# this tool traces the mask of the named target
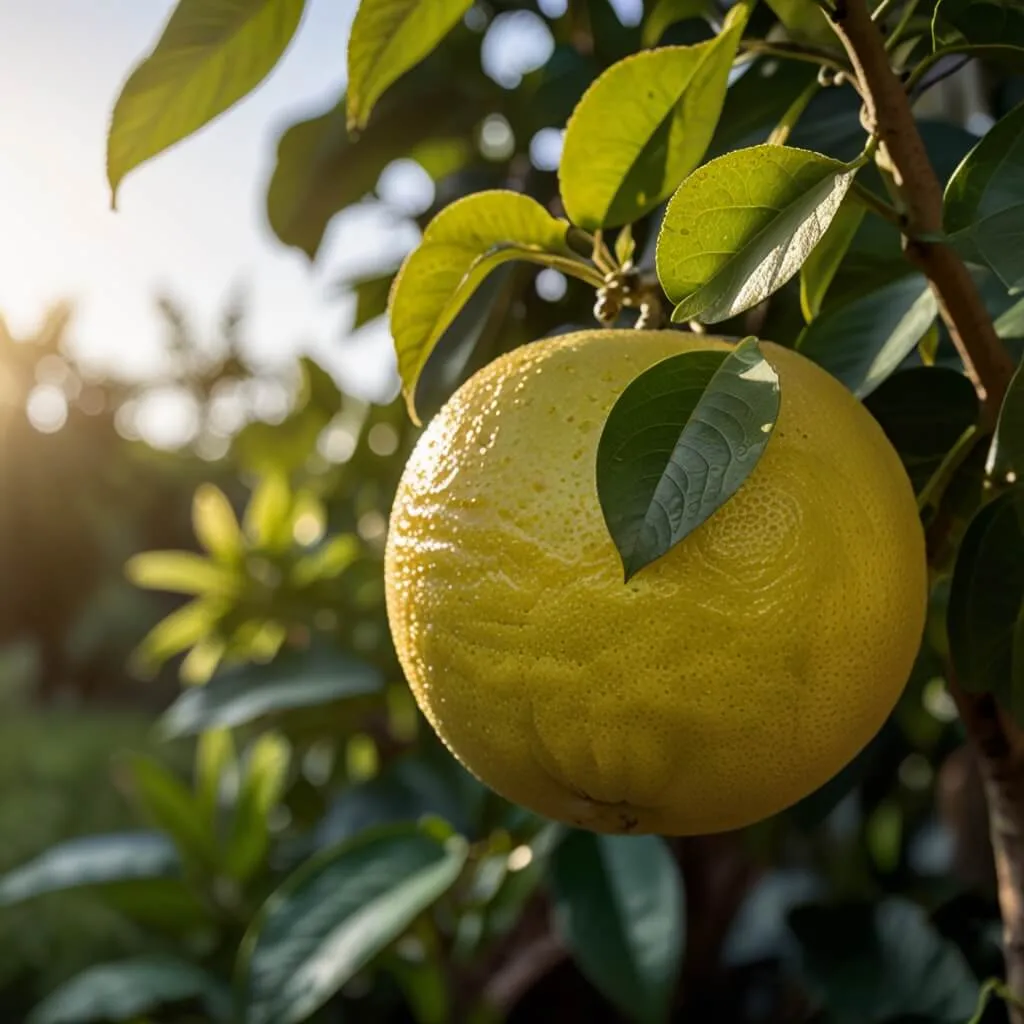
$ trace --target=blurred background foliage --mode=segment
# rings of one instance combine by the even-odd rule
[[[384,607],[382,555],[391,497],[416,434],[400,402],[374,405],[342,392],[327,370],[305,357],[285,376],[246,364],[244,301],[228,299],[219,338],[197,338],[186,312],[164,297],[156,305],[167,326],[168,374],[136,383],[91,377],[70,354],[73,310],[51,309],[30,338],[0,333],[0,1019],[17,1022],[228,1020],[235,997],[254,1021],[598,1021],[964,1022],[974,1011],[982,981],[1000,970],[999,928],[982,792],[933,651],[926,645],[900,707],[874,743],[836,779],[792,810],[739,834],[678,840],[606,839],[560,830],[486,792],[441,749],[415,709],[391,648]],[[412,237],[451,199],[491,186],[526,191],[556,212],[559,132],[584,89],[603,68],[643,45],[696,42],[711,35],[702,4],[657,0],[624,20],[609,0],[563,3],[477,2],[438,50],[388,91],[358,141],[346,134],[344,97],[283,131],[267,199],[267,220],[282,243],[315,257],[331,218],[357,202],[387,206]],[[422,381],[420,407],[428,415],[475,368],[511,346],[592,321],[593,292],[556,272],[512,265],[493,275],[450,328]],[[950,359],[949,341],[936,331],[870,401],[921,484],[977,413],[955,384],[936,406],[913,368]],[[1024,76],[975,63],[927,96],[925,139],[945,178],[985,128],[1024,96]],[[764,139],[816,73],[812,66],[759,55],[732,86],[710,156]],[[825,311],[868,300],[867,334],[906,311],[897,232],[867,216],[824,302]],[[858,102],[850,90],[827,89],[813,99],[790,140],[845,159],[861,148]],[[379,329],[395,268],[368,263],[337,284],[356,299],[352,333]],[[187,398],[195,425],[178,449],[155,449],[139,434],[142,411],[168,391]],[[722,327],[792,343],[804,327],[796,281],[745,322]],[[635,228],[641,263],[649,267],[658,211]],[[758,6],[757,32],[785,37],[770,6]],[[908,40],[923,38],[932,5],[922,2]],[[911,404],[921,417],[902,424],[885,412]],[[994,314],[1011,307],[1002,289],[990,288]],[[1010,315],[1004,334],[1024,334],[1024,317]],[[984,1020],[1003,1019],[994,1001]]]

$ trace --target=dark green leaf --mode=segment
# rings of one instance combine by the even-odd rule
[[[729,73],[748,14],[748,7],[739,4],[731,13],[722,32],[712,40],[691,46],[669,47],[635,53],[605,71],[587,90],[568,122],[559,172],[560,190],[568,217],[579,227],[590,230],[633,222],[661,203],[700,162],[712,138],[725,97]]]
[[[479,115],[478,105],[459,94],[455,83],[430,82],[411,81],[406,88],[397,87],[382,99],[373,120],[354,142],[347,132],[345,96],[321,115],[298,122],[286,130],[279,140],[276,163],[267,194],[267,212],[270,226],[282,243],[301,249],[311,260],[316,256],[331,217],[373,191],[384,168],[393,161],[410,153],[436,133],[462,126],[468,131]]]
[[[168,769],[154,759],[142,755],[132,754],[119,759],[125,771],[127,785],[145,817],[173,840],[184,860],[192,862],[207,870],[213,869],[218,863],[219,853],[211,822],[205,821],[195,796]]]
[[[1024,285],[1024,103],[1000,119],[966,156],[948,183],[944,199],[944,227],[964,257],[990,267],[1010,290]]]
[[[361,128],[365,126],[377,101],[388,86],[431,52],[440,40],[455,26],[471,5],[472,0],[360,0],[350,33],[348,45],[348,81],[347,118],[350,128]]]
[[[820,312],[825,295],[859,228],[866,211],[862,203],[853,195],[848,194],[840,206],[830,226],[807,258],[800,271],[801,305],[805,318],[809,324]]]
[[[494,190],[472,194],[446,207],[428,224],[420,244],[404,261],[391,294],[391,326],[403,388],[411,417],[417,421],[414,399],[416,383],[436,343],[483,279],[493,270],[508,260],[523,259],[578,274],[589,269],[573,254],[566,241],[569,222],[552,217],[536,200],[517,192]]]
[[[305,0],[179,0],[161,37],[151,54],[135,69],[121,91],[114,110],[108,138],[107,171],[114,202],[121,179],[132,169],[203,127],[254,89],[272,70],[292,38],[302,16]]]
[[[230,993],[222,983],[198,966],[169,956],[152,955],[93,967],[76,976],[55,991],[31,1013],[26,1024],[88,1024],[92,1022],[133,1021],[172,1004],[199,1001],[212,1021],[229,1021],[231,1006]]]
[[[630,383],[612,408],[600,438],[597,460],[597,487],[604,517],[621,557],[627,580],[666,552],[704,522],[738,490],[757,463],[770,438],[780,408],[778,376],[763,355],[755,339],[748,339],[728,354],[717,351],[685,352],[661,361]]]
[[[982,508],[973,519],[962,542],[955,566],[948,607],[947,618],[950,652],[960,683],[970,692],[992,692],[1020,724],[1024,724],[1024,651],[1020,647],[1022,601],[1024,597],[1024,489],[1018,486]]]
[[[903,898],[890,898],[874,904],[853,904],[830,907],[806,906],[792,911],[789,924],[802,949],[802,972],[809,985],[824,1002],[836,1024],[882,1024],[898,1018],[915,1018],[938,1024],[962,1024],[974,1011],[980,986],[958,948],[940,935],[919,907]]]
[[[51,847],[30,862],[0,877],[0,905],[11,905],[51,892],[87,886],[103,885],[130,880],[179,877],[182,863],[174,846],[165,835],[154,832],[135,832],[96,836],[70,840]]]
[[[989,476],[1005,480],[1024,480],[1024,370],[1019,366],[1012,379],[1001,407],[994,436],[989,453],[986,470]]]
[[[865,399],[865,405],[880,424],[899,455],[918,494],[966,430],[977,423],[980,409],[976,393],[970,382],[962,373],[944,367],[915,367],[893,374]]]
[[[718,323],[754,306],[785,284],[797,271],[828,228],[857,170],[818,154],[783,146],[765,145],[729,153],[706,164],[686,179],[670,201],[659,233],[656,262],[659,279],[670,300],[676,304],[673,321],[697,319],[705,323]]]
[[[553,855],[550,876],[554,892],[556,925],[578,965],[591,982],[632,1019],[645,1024],[656,1024],[668,1020],[670,1005],[684,946],[684,895],[678,869],[667,843],[655,836],[624,837],[600,835],[576,831],[565,838]]]
[[[297,1024],[310,1016],[346,982],[400,936],[417,917],[453,886],[466,860],[468,845],[457,836],[444,844],[410,826],[367,833],[308,862],[270,897],[243,943],[239,965],[239,991],[242,1014],[247,1024]]]
[[[885,287],[840,306],[829,308],[804,329],[797,342],[797,349],[841,380],[859,397],[867,396],[906,359],[937,316],[937,305],[925,279],[918,274],[900,279]]]
[[[986,46],[995,46],[1007,49],[1012,46],[1024,48],[1024,5],[1018,0],[941,0],[936,6],[933,20],[934,40],[936,48],[946,45],[955,45],[964,42]],[[1017,56],[1018,63],[1024,59],[1024,51]]]
[[[383,684],[377,669],[337,652],[316,649],[312,652],[290,652],[280,656],[267,665],[254,665],[228,671],[216,676],[205,686],[188,689],[182,693],[161,720],[162,730],[168,736],[192,735],[213,727],[231,728],[291,709],[309,707],[379,692]]]

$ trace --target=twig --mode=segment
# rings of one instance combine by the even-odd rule
[[[850,68],[827,51],[792,43],[780,42],[770,42],[754,39],[741,41],[741,48],[746,53],[754,54],[813,64],[820,67],[829,68],[838,73],[848,73]]]
[[[942,188],[931,165],[913,117],[907,92],[892,67],[882,34],[871,18],[866,0],[844,0],[834,25],[861,83],[865,105],[863,119],[868,129],[880,138],[878,162],[891,176],[906,208],[905,249],[909,259],[929,278],[940,312],[991,423],[1004,396],[1014,368],[967,269],[954,250],[940,240],[943,226]],[[985,782],[1004,931],[1004,948],[1008,991],[1024,997],[1024,735],[1002,712],[992,695],[967,693],[949,670],[948,685],[977,756]],[[1013,1024],[1024,1024],[1024,1011],[1017,1006],[1010,1011]]]
[[[850,189],[864,205],[883,218],[899,228],[903,228],[903,220],[899,211],[892,205],[877,195],[871,190],[855,180]]]

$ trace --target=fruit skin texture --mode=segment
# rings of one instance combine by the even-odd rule
[[[467,768],[503,796],[548,817],[600,832],[701,834],[738,828],[784,809],[824,783],[858,753],[884,723],[906,683],[922,636],[927,601],[924,541],[910,482],[878,424],[843,385],[801,355],[767,342],[762,350],[781,378],[781,410],[774,434],[756,467],[736,494],[676,547],[624,584],[621,561],[605,525],[596,490],[596,450],[605,419],[625,385],[654,363],[682,351],[729,348],[722,340],[670,331],[593,330],[536,342],[494,361],[469,380],[428,425],[406,467],[393,507],[386,556],[387,606],[396,649],[416,699],[436,732]]]

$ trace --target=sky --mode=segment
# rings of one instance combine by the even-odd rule
[[[16,335],[30,333],[53,302],[70,299],[76,311],[71,331],[73,353],[95,372],[139,379],[161,369],[165,328],[154,306],[158,293],[177,299],[202,337],[215,338],[221,314],[240,287],[248,298],[244,339],[250,359],[265,368],[292,362],[297,353],[310,353],[351,391],[382,400],[396,393],[394,362],[385,324],[377,323],[351,337],[352,299],[338,296],[336,284],[342,274],[393,267],[417,239],[416,229],[401,213],[425,209],[434,187],[416,165],[388,168],[378,189],[387,204],[366,202],[332,220],[316,263],[277,241],[267,225],[264,203],[279,135],[290,123],[333,106],[344,87],[346,39],[357,0],[308,0],[303,21],[281,63],[255,92],[193,136],[129,174],[119,189],[117,212],[112,211],[105,173],[105,133],[114,101],[131,68],[155,45],[175,0],[34,0],[29,4],[0,3],[0,312]],[[485,70],[507,88],[547,59],[553,45],[546,25],[537,14],[519,12],[494,19],[481,53]],[[624,21],[635,21],[641,12],[640,0],[611,0]],[[558,17],[566,0],[537,0],[540,11]],[[561,141],[546,138],[546,163],[556,162]]]
[[[387,391],[391,380],[384,331],[363,345],[344,342],[352,312],[348,301],[339,301],[331,286],[343,269],[388,262],[416,237],[381,229],[394,221],[367,207],[335,220],[317,264],[276,241],[265,222],[264,199],[279,132],[293,120],[334,103],[344,83],[345,42],[355,0],[310,0],[302,26],[280,65],[255,93],[196,135],[129,175],[121,188],[117,213],[111,211],[104,167],[106,125],[119,88],[134,63],[154,44],[174,3],[170,0],[36,0],[31,4],[0,4],[0,233],[0,311],[16,333],[30,331],[53,301],[71,299],[77,310],[72,333],[77,353],[100,371],[143,377],[160,366],[163,327],[153,307],[159,291],[180,300],[202,333],[210,337],[231,294],[241,286],[249,296],[246,341],[255,360],[272,364],[291,359],[297,351],[311,351],[343,379],[351,378],[370,392]]]

